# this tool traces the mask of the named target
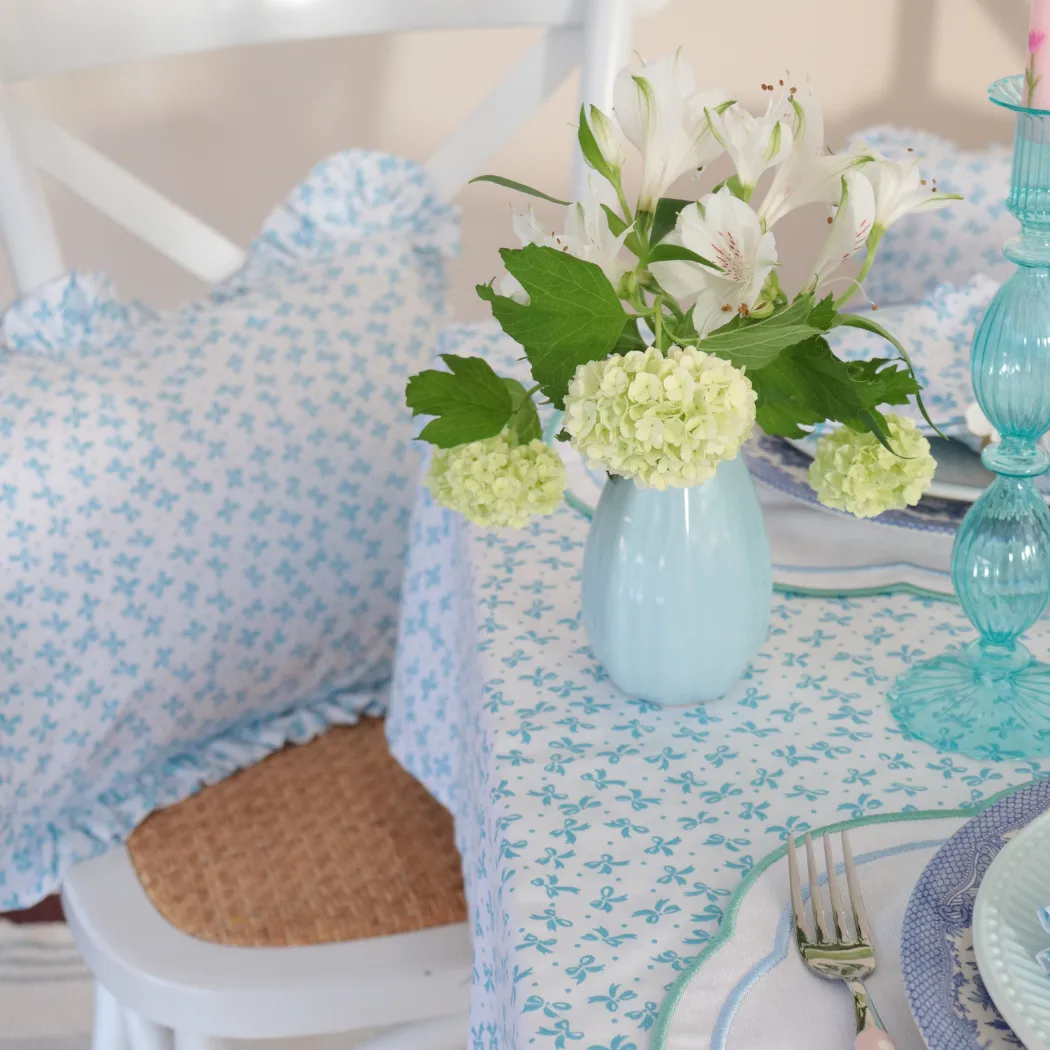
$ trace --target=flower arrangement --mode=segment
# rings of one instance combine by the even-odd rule
[[[652,488],[699,485],[739,452],[756,423],[768,434],[799,438],[826,421],[840,425],[820,439],[809,480],[823,503],[864,517],[916,503],[932,480],[933,462],[926,439],[913,424],[882,410],[915,398],[925,418],[919,385],[902,344],[868,316],[842,310],[863,284],[887,228],[909,212],[944,206],[953,198],[922,181],[915,163],[901,164],[865,148],[835,153],[825,147],[821,110],[808,85],[768,84],[766,112],[757,117],[720,91],[697,92],[689,64],[678,54],[618,75],[612,113],[581,107],[577,140],[590,171],[588,193],[569,203],[499,176],[480,178],[565,206],[563,232],[547,232],[530,209],[513,220],[522,247],[500,251],[507,271],[499,283],[477,286],[504,332],[524,347],[533,385],[498,376],[484,359],[444,355],[447,371],[429,369],[409,379],[406,401],[414,413],[433,417],[419,436],[437,447],[427,482],[436,500],[487,526],[520,525],[557,507],[566,476],[559,455],[542,443],[536,396],[565,412],[561,434],[591,465]],[[778,280],[777,223],[804,206],[823,207],[828,235],[803,288],[788,296]],[[840,325],[866,329],[886,339],[899,356],[849,363],[837,358],[827,334]],[[702,180],[705,169],[726,154],[733,172],[692,201],[664,195],[687,172]],[[641,191],[632,207],[623,188],[628,142],[641,154]],[[838,298],[827,289],[839,267],[865,252],[858,272]]]

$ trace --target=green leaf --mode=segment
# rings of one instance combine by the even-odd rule
[[[683,319],[674,325],[674,339],[680,345],[694,345],[698,342],[699,336],[694,324],[695,303],[685,314]]]
[[[807,293],[798,296],[793,302],[778,309],[766,319],[758,323],[775,326],[786,326],[804,324],[815,327],[810,318],[813,308],[813,296]]]
[[[914,365],[903,345],[889,332],[881,325],[867,317],[855,314],[835,313],[831,327],[852,327],[868,331],[880,336],[892,345],[900,355],[914,376]],[[946,437],[932,420],[922,399],[921,392],[921,387],[916,380],[916,388],[915,396],[917,405],[926,423],[942,438]]]
[[[546,397],[561,410],[569,382],[580,364],[603,358],[609,354],[623,333],[627,316],[614,289],[600,267],[549,247],[532,244],[520,249],[502,249],[500,253],[508,270],[522,285],[529,296],[529,304],[522,304],[498,295],[488,286],[478,286],[478,294],[492,305],[493,314],[505,333],[522,345],[529,360],[533,377]]]
[[[885,419],[877,409],[867,409],[860,414],[859,421],[865,429],[874,435],[882,446],[895,455],[899,455],[890,444],[888,427]]]
[[[672,244],[659,244],[649,252],[646,263],[676,261],[686,261],[701,264],[722,273],[723,268],[685,247]]]
[[[750,375],[757,394],[757,421],[767,432],[789,437],[801,437],[804,433],[802,427],[828,420],[838,421],[855,430],[871,432],[885,447],[890,448],[888,426],[877,406],[886,403],[902,403],[914,389],[915,381],[910,372],[897,368],[892,360],[882,359],[866,362],[844,362],[835,355],[822,334],[783,351],[768,367]]]
[[[680,212],[687,206],[696,202],[672,198],[661,198],[657,203],[654,213],[652,227],[650,233],[650,243],[654,245],[661,241],[674,229]]]
[[[750,370],[759,370],[769,366],[786,349],[820,334],[818,330],[805,324],[786,324],[778,321],[778,315],[774,315],[750,325],[744,324],[723,327],[697,343],[699,349],[715,354],[728,360],[738,367],[746,367]]]
[[[608,204],[602,204],[601,207],[606,214],[610,230],[617,237],[627,229],[627,224]]]
[[[851,380],[864,386],[864,400],[866,404],[873,405],[887,404],[894,405],[906,404],[910,398],[917,395],[920,388],[917,380],[909,368],[898,368],[896,361],[883,358],[864,361],[849,362],[847,367]]]
[[[578,129],[578,142],[585,162],[609,182],[613,182],[614,174],[601,151],[595,138],[588,119],[585,105],[581,104]]]
[[[512,404],[512,414],[509,426],[516,436],[519,444],[526,444],[535,439],[542,439],[542,430],[537,409],[535,403],[522,384],[513,378],[503,378],[503,382],[511,396]]]
[[[645,350],[649,345],[639,332],[637,318],[628,317],[620,336],[613,348],[613,353],[624,354],[634,350]]]
[[[850,388],[846,366],[832,354],[827,343],[819,334],[787,349],[766,367],[750,376],[757,395],[756,413],[760,425],[769,432],[794,437],[801,436],[800,426],[809,426],[827,419],[840,419],[843,412],[854,418],[863,410],[863,406]]]
[[[525,184],[501,176],[491,175],[482,175],[471,179],[469,183],[486,182],[495,184],[533,196],[560,205],[567,206],[570,202],[556,198]]]
[[[441,355],[450,371],[426,370],[410,378],[406,390],[406,401],[414,415],[430,415],[436,417],[423,428],[419,437],[443,449],[494,436],[500,432],[510,419],[513,411],[513,399],[508,387],[483,359]]]
[[[826,332],[832,327],[836,315],[834,295],[829,294],[822,300],[812,307],[809,317],[809,324]]]
[[[809,432],[805,428],[824,421],[820,414],[809,411],[795,401],[788,395],[774,387],[768,387],[759,392],[756,408],[756,422],[767,434],[797,439],[805,438]]]

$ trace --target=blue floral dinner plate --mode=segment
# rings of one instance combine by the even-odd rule
[[[930,1050],[1025,1050],[1021,1042],[999,1014],[979,974],[975,955],[972,926],[974,905],[982,880],[998,852],[1017,832],[1050,807],[1050,779],[1040,779],[1000,800],[968,822],[943,845],[925,869],[912,894],[905,913],[901,945],[901,967],[907,998],[917,1026]]]

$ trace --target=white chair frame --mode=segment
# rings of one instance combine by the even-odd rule
[[[450,200],[578,65],[582,67],[581,100],[608,107],[615,75],[626,57],[631,19],[658,10],[667,0],[5,0],[0,17],[0,231],[20,293],[28,291],[65,272],[60,246],[37,173],[44,170],[116,222],[199,278],[215,283],[238,270],[245,256],[241,248],[76,137],[9,99],[3,84],[131,60],[277,41],[426,29],[544,27],[544,35],[425,163],[439,195]],[[216,1050],[224,1040],[321,1035],[396,1025],[369,1043],[371,1050],[448,1050],[465,1044],[472,960],[467,924],[354,942],[293,948],[237,948],[206,943],[175,930],[154,908],[139,881],[126,848],[72,866],[63,883],[62,896],[69,927],[97,982],[94,1050]]]
[[[43,170],[114,221],[195,276],[211,284],[236,272],[245,258],[240,247],[76,137],[5,95],[3,84],[134,60],[279,41],[431,29],[526,26],[547,28],[543,36],[425,163],[439,195],[450,200],[515,133],[577,66],[582,69],[581,100],[605,106],[610,102],[613,79],[625,60],[632,17],[660,9],[665,0],[55,0],[5,0],[0,17],[0,228],[18,291],[22,294],[65,272],[59,241],[36,171]]]

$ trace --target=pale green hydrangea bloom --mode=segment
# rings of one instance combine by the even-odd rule
[[[886,418],[892,447],[899,455],[889,451],[870,433],[861,433],[842,427],[819,439],[807,480],[822,504],[864,518],[917,504],[930,485],[936,465],[927,440],[912,421],[889,414]]]
[[[753,429],[756,395],[744,372],[723,359],[691,347],[672,347],[665,355],[652,347],[582,365],[577,369],[566,396],[564,426],[576,448],[592,467],[632,479],[641,487],[661,489],[697,485],[712,477],[721,461],[734,458]]]
[[[426,482],[434,499],[440,504],[462,514],[471,521],[483,527],[525,527],[533,516],[553,514],[561,502],[566,482],[565,467],[558,453],[538,439],[523,445],[514,445],[505,432],[497,436],[448,449],[435,449]]]

